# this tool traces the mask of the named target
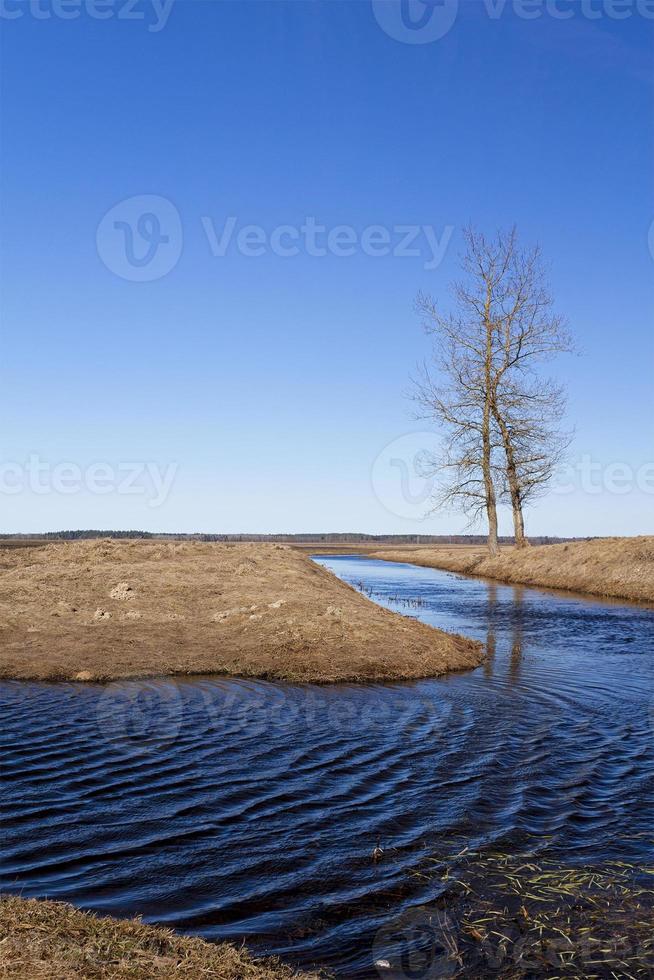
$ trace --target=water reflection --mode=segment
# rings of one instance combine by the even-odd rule
[[[496,669],[496,657],[498,646],[498,627],[502,635],[502,642],[507,644],[509,650],[508,663],[508,676],[512,683],[519,683],[523,649],[523,626],[525,614],[525,588],[521,586],[511,586],[511,608],[509,616],[504,618],[501,614],[499,591],[501,587],[495,582],[490,581],[485,583],[486,593],[486,611],[487,625],[485,638],[487,658],[483,666],[484,673],[487,678],[492,678]]]
[[[522,660],[523,642],[523,626],[525,615],[525,589],[521,586],[515,586],[512,588],[513,596],[513,610],[514,614],[511,641],[511,649],[509,671],[512,682],[517,684],[520,678],[520,673]]]
[[[496,630],[497,626],[496,622],[497,612],[497,585],[490,581],[487,585],[487,595],[486,599],[487,615],[486,647],[487,657],[484,666],[484,671],[487,678],[492,677],[494,670],[494,664],[497,648],[497,634]]]

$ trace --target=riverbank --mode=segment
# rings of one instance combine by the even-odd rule
[[[0,901],[0,977],[15,980],[148,980],[166,980],[180,977],[192,980],[201,977],[211,980],[290,980],[295,977],[307,980],[318,980],[318,974],[299,973],[275,960],[255,960],[246,951],[227,944],[210,944],[200,939],[178,936],[170,930],[147,926],[136,920],[117,920],[82,912],[65,903],[4,897]]]
[[[483,548],[398,548],[368,552],[371,557],[398,562],[402,562],[488,578],[508,583],[575,591],[598,596],[654,603],[654,536],[640,536],[632,538],[609,538],[533,547],[522,549],[508,548],[492,559]]]
[[[163,675],[220,674],[295,682],[384,681],[428,677],[479,666],[484,656],[481,644],[385,610],[291,547],[271,544],[170,543],[107,539],[47,544],[38,548],[0,549],[0,642],[3,652],[0,676],[13,679],[87,681]]]

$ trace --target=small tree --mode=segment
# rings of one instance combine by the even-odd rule
[[[485,513],[488,521],[490,554],[497,554],[497,499],[505,497],[511,501],[516,545],[527,545],[524,527],[524,505],[545,488],[568,441],[559,428],[565,402],[562,388],[538,376],[536,366],[557,353],[573,348],[564,320],[553,312],[553,301],[545,284],[539,248],[520,250],[515,229],[489,239],[470,228],[464,232],[466,247],[461,263],[465,278],[454,285],[455,313],[442,314],[431,297],[419,293],[416,306],[434,343],[431,365],[424,365],[415,384],[415,396],[422,409],[421,416],[436,423],[444,435],[442,456],[429,459],[429,466],[443,477],[435,505],[456,504],[476,519]]]

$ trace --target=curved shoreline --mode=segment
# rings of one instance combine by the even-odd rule
[[[640,536],[633,538],[611,538],[532,547],[520,550],[509,548],[496,557],[491,557],[481,549],[433,548],[428,547],[412,548],[399,547],[391,551],[381,549],[367,552],[373,558],[434,568],[483,578],[507,584],[554,589],[599,598],[618,599],[649,604],[654,603],[654,536]]]
[[[462,636],[450,634],[381,607],[295,549],[276,544],[232,544],[103,539],[49,544],[36,548],[0,549],[0,640],[3,650],[0,678],[88,682],[157,676],[220,675],[302,683],[377,682],[425,678],[477,667],[485,658],[482,644]]]

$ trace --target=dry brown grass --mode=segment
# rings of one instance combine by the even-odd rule
[[[134,540],[97,540],[50,544],[44,547],[0,550],[0,642],[3,652],[0,676],[22,679],[96,680],[159,675],[217,673],[301,682],[376,681],[432,676],[477,666],[483,659],[482,645],[462,637],[448,634],[380,607],[296,550],[276,544],[163,543]]]
[[[602,596],[654,603],[654,536],[640,536],[632,538],[610,538],[534,547],[521,550],[508,548],[495,558],[490,558],[482,547],[473,549],[441,548],[400,548],[370,552],[373,557],[460,572],[512,583],[576,591]]]
[[[4,897],[0,901],[0,978],[15,980],[128,980],[164,980],[175,978],[218,980],[289,980],[293,977],[318,980],[319,974],[298,973],[274,960],[254,961],[246,951],[227,944],[210,944],[200,939],[177,936],[171,930],[146,926],[137,920],[115,920],[82,912],[65,903]]]

